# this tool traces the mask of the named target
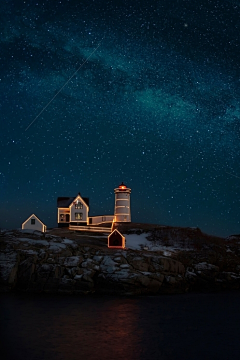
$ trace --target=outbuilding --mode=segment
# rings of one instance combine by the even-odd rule
[[[125,248],[125,238],[116,228],[108,237],[108,247],[111,248]]]
[[[35,230],[43,232],[46,232],[47,226],[34,214],[32,214],[22,225],[22,229]]]

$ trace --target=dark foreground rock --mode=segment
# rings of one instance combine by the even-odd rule
[[[16,290],[30,292],[89,294],[88,293],[134,295],[168,293],[179,293],[194,290],[221,290],[227,288],[239,288],[240,283],[239,266],[234,271],[227,271],[214,264],[199,260],[196,256],[186,260],[181,253],[183,261],[164,256],[160,253],[125,249],[121,250],[108,249],[106,245],[102,246],[91,245],[85,246],[75,241],[41,233],[27,234],[20,232],[5,231],[1,233],[0,244],[0,292]]]

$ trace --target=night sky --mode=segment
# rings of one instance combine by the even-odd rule
[[[56,197],[81,195],[90,198],[90,215],[114,214],[114,190],[122,181],[132,189],[131,199],[132,221],[178,226],[200,227],[203,232],[224,236],[240,232],[240,17],[240,0],[151,0],[134,1],[128,0],[68,0],[22,1],[6,0],[1,3],[0,48],[0,135],[0,228],[18,228],[33,212],[49,227],[57,226]]]

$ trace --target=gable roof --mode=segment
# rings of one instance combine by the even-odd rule
[[[108,237],[109,238],[115,233],[121,236],[123,240],[125,237],[120,233],[121,232],[116,229],[114,229]]]
[[[68,208],[72,202],[75,198],[76,197],[58,197],[57,200],[57,207],[60,208],[58,207],[62,208],[66,208],[64,207]]]
[[[74,200],[80,199],[84,204],[86,206],[87,206],[89,212],[89,204],[88,206],[89,200],[88,198],[82,198],[80,194],[80,192],[73,200],[70,205],[71,207],[74,203]],[[88,200],[88,203],[85,202],[84,199],[87,199]]]
[[[23,225],[30,219],[34,216],[34,218],[35,218],[44,226],[46,225],[34,214],[33,214],[27,218],[23,223],[22,225]]]
[[[74,197],[58,197],[57,200],[57,207],[60,208],[69,208],[69,207],[75,199],[79,196],[80,196],[81,198],[89,208],[89,198],[82,197],[81,196],[80,194]]]

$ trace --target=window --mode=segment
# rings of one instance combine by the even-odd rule
[[[77,202],[75,205],[75,209],[82,209],[83,208],[83,204],[81,202]]]
[[[75,220],[82,220],[83,216],[83,214],[81,213],[75,213]]]
[[[31,225],[35,225],[35,219],[33,217],[31,220]]]

